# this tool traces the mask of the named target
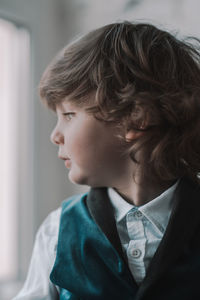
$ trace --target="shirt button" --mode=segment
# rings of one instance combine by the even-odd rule
[[[134,212],[134,217],[138,218],[136,219],[141,219],[143,217],[142,213],[138,210]]]
[[[140,257],[142,253],[140,249],[136,249],[132,251],[132,256],[136,258],[139,258]]]

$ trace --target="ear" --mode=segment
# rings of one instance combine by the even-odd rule
[[[130,142],[138,138],[144,134],[144,132],[131,129],[132,130],[127,131],[126,135],[125,133],[125,138],[127,142]]]

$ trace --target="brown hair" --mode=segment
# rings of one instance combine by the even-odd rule
[[[93,102],[89,110],[97,118],[107,122],[116,122],[117,126],[122,126],[123,130],[133,129],[146,132],[135,142],[130,144],[129,153],[134,161],[137,150],[142,150],[139,163],[141,167],[148,166],[149,173],[145,175],[161,180],[172,180],[184,176],[197,180],[197,175],[200,170],[200,68],[199,40],[190,38],[181,40],[168,32],[157,28],[153,25],[140,23],[121,22],[107,25],[93,31],[82,37],[63,49],[61,53],[57,56],[44,73],[40,83],[40,96],[50,109],[55,110],[56,104],[64,100],[66,96],[78,105],[84,105],[89,95],[94,92]]]

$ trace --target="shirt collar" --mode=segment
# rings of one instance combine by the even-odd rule
[[[108,195],[113,206],[114,210],[115,218],[117,222],[121,221],[130,210],[134,208],[140,210],[145,216],[150,221],[154,224],[163,232],[167,225],[171,212],[172,206],[172,202],[173,194],[177,186],[179,181],[177,181],[177,182],[157,197],[145,204],[141,206],[135,206],[131,204],[126,201],[112,188],[108,188]]]
[[[114,213],[116,221],[118,222],[122,219],[123,219],[126,214],[134,207],[134,205],[129,203],[122,198],[116,191],[116,190],[112,188],[108,188],[108,195],[110,199],[112,205],[114,209]]]

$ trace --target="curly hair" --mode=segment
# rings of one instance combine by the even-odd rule
[[[133,23],[125,21],[104,26],[91,32],[75,41],[63,49],[47,68],[42,77],[39,88],[41,98],[49,108],[55,110],[57,104],[67,97],[77,105],[86,105],[90,94],[94,93],[88,112],[92,113],[96,118],[105,122],[114,122],[126,131],[131,129],[145,132],[137,140],[130,143],[129,152],[132,159],[140,164],[141,170],[145,170],[145,175],[160,181],[169,181],[185,176],[197,181],[200,168],[200,69],[199,39],[190,37],[182,40],[169,32],[159,29],[153,25],[144,23]],[[136,161],[136,152],[141,151],[140,159]]]

